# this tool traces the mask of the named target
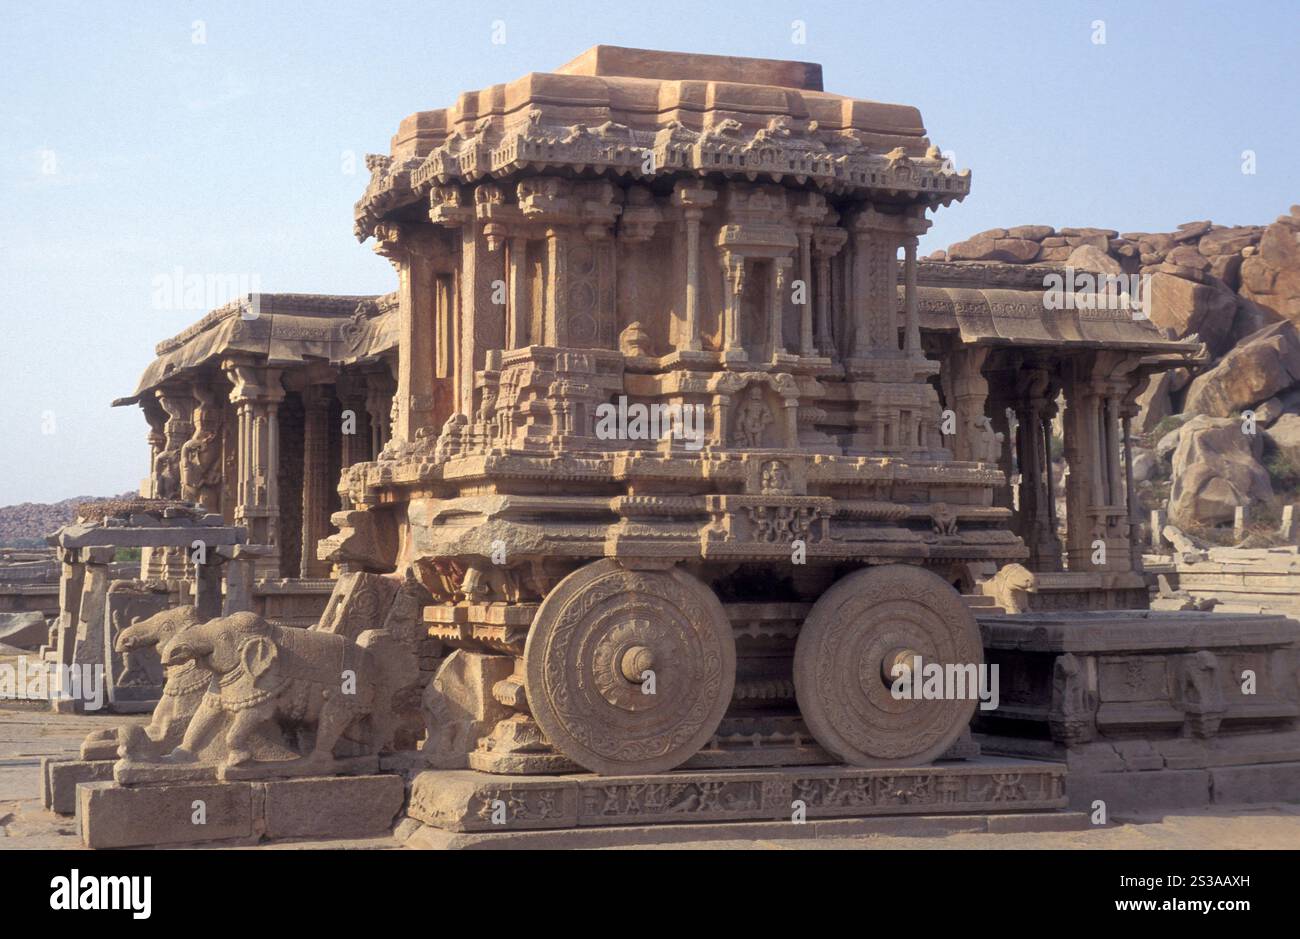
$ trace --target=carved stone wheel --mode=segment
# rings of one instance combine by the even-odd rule
[[[525,645],[526,692],[531,712],[552,745],[570,759],[593,772],[608,776],[666,771],[684,762],[712,736],[731,700],[735,676],[735,645],[731,626],[721,604],[708,587],[682,571],[631,571],[609,559],[591,563],[567,576],[542,600]]]
[[[982,644],[977,623],[958,593],[939,576],[922,568],[906,565],[889,565],[860,570],[838,581],[815,603],[801,629],[794,655],[794,681],[798,705],[809,730],[824,748],[849,764],[871,767],[925,764],[944,754],[968,725],[978,703],[974,696],[979,684],[962,700],[900,700],[891,695],[892,667],[919,655],[924,664],[982,664]]]

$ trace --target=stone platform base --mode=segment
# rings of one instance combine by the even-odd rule
[[[224,842],[253,843],[265,839],[356,838],[388,833],[404,802],[404,780],[396,775],[344,777],[317,777],[283,780],[175,784],[125,787],[113,782],[84,783],[76,788],[76,815],[82,843],[88,848],[115,848]]]
[[[84,783],[113,781],[114,760],[93,760],[47,758],[41,760],[41,791],[43,807],[57,814],[74,815],[76,810],[76,785]]]
[[[1209,742],[1192,738],[1098,742],[1067,747],[1048,741],[978,735],[981,745],[993,752],[1026,758],[1058,760],[1067,766],[1070,780],[1068,796],[1070,809],[1090,812],[1098,799],[1106,803],[1108,814],[1121,818],[1158,811],[1205,808],[1215,805],[1238,805],[1300,801],[1300,733],[1239,735]]]
[[[892,837],[942,837],[955,834],[1006,834],[1085,831],[1093,827],[1086,812],[1023,812],[985,815],[920,815],[843,819],[827,819],[798,824],[787,821],[736,822],[681,825],[652,825],[503,832],[454,832],[423,825],[413,832],[402,845],[405,849],[426,850],[512,849],[523,850],[585,849],[699,844],[705,842],[810,840],[877,836]]]
[[[412,785],[408,817],[433,828],[462,832],[502,832],[730,822],[766,822],[887,816],[951,816],[989,813],[1048,812],[1066,807],[1065,765],[1023,759],[981,759],[911,768],[798,767],[755,770],[681,771],[655,775],[611,778],[580,774],[546,777],[508,777],[463,770],[431,770],[418,774]]]

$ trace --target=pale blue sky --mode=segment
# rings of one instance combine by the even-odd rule
[[[375,3],[98,2],[6,4],[0,22],[0,313],[4,339],[0,386],[0,504],[133,490],[147,470],[146,424],[135,408],[109,409],[110,399],[131,393],[157,342],[198,318],[202,311],[154,308],[155,277],[172,273],[254,276],[262,291],[365,293],[393,289],[390,265],[353,240],[351,210],[366,181],[363,154],[385,151],[399,120],[410,112],[451,104],[458,92],[554,68],[595,43],[817,61],[831,92],[919,106],[933,140],[975,174],[967,203],[941,211],[922,248],[927,252],[989,227],[1033,223],[1160,231],[1199,217],[1230,224],[1269,222],[1300,198],[1300,2],[1293,0],[1073,2],[672,2]],[[1256,151],[1257,173],[1241,173],[1243,150]],[[505,44],[491,43],[495,20],[505,23]],[[792,43],[795,20],[805,23],[806,44]],[[1105,21],[1105,45],[1093,43],[1095,19]],[[194,43],[194,20],[202,20],[207,42]]]

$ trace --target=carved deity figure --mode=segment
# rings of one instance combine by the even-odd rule
[[[177,499],[181,493],[180,470],[180,453],[176,450],[164,450],[159,453],[155,459],[154,466],[154,481],[156,497],[162,499]]]
[[[769,407],[763,399],[762,389],[757,386],[752,386],[737,412],[734,435],[736,446],[747,448],[758,448],[763,446],[763,440],[766,429],[774,420]]]
[[[761,477],[761,489],[763,493],[780,494],[788,494],[791,490],[791,482],[789,469],[783,461],[773,460],[764,464]]]
[[[200,405],[194,413],[195,428],[194,435],[182,445],[180,452],[180,494],[183,499],[199,504],[210,511],[220,511],[220,488],[222,480],[220,427],[220,414],[208,405]]]

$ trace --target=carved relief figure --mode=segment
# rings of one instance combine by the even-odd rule
[[[790,471],[784,462],[777,460],[772,460],[764,464],[761,479],[761,489],[763,493],[782,494],[789,494],[792,490]]]
[[[972,459],[977,462],[997,463],[1001,454],[1005,435],[994,431],[991,419],[985,415],[979,415],[972,420]]]
[[[1028,593],[1037,588],[1037,576],[1022,565],[1013,563],[1003,567],[990,579],[981,585],[984,595],[994,597],[997,604],[1009,613],[1022,613],[1028,611],[1029,607]]]
[[[176,499],[180,497],[181,491],[179,461],[180,457],[179,451],[171,450],[164,450],[156,456],[154,466],[154,479],[156,496],[161,499]]]
[[[634,321],[625,328],[620,335],[619,340],[620,351],[625,355],[631,357],[646,357],[653,356],[650,337],[648,332],[640,321]]]
[[[769,407],[763,398],[762,389],[756,385],[750,387],[746,396],[737,411],[734,428],[734,444],[739,447],[750,448],[763,447],[765,430],[774,420]]]
[[[194,413],[194,435],[182,445],[180,452],[180,494],[183,499],[199,504],[210,511],[220,511],[220,490],[222,478],[220,429],[221,425],[221,412],[207,402],[198,406]]]
[[[85,739],[81,753],[83,759],[105,759],[117,756],[119,741],[137,759],[156,758],[166,754],[180,744],[187,725],[199,706],[208,687],[210,676],[191,661],[165,668],[165,684],[159,701],[148,724],[142,728],[137,725],[94,732]],[[197,611],[190,605],[163,611],[121,630],[114,644],[116,651],[130,658],[148,649],[164,647],[179,633],[199,623]]]
[[[212,751],[223,778],[347,771],[335,755],[336,746],[344,735],[370,753],[377,753],[391,738],[394,716],[390,698],[395,689],[409,683],[406,671],[415,667],[404,647],[380,631],[364,631],[356,642],[336,634],[277,626],[252,613],[238,613],[193,626],[175,635],[162,650],[163,664],[171,668],[193,662],[211,677],[210,690],[168,762],[195,762],[215,733],[225,731],[219,745]],[[274,726],[283,732],[298,756],[292,760],[254,761],[252,740]]]

